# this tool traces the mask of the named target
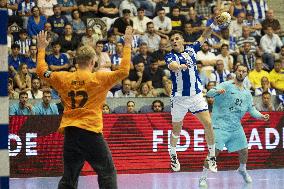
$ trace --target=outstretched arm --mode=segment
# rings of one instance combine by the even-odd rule
[[[252,96],[250,94],[250,98],[249,103],[250,103],[248,111],[252,117],[259,119],[264,119],[262,120],[268,121],[270,116],[268,115],[270,114],[263,114],[256,109],[254,105]]]

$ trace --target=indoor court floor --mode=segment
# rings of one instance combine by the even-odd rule
[[[202,172],[180,172],[176,173],[162,173],[140,174],[118,174],[118,188],[121,189],[199,189],[198,184],[198,179]],[[210,173],[208,179],[208,189],[284,189],[284,169],[260,169],[258,170],[249,170],[249,173],[254,181],[250,184],[245,184],[240,175],[235,171],[220,171],[217,173]],[[60,177],[41,177],[39,178],[16,178],[10,179],[10,189],[56,189]],[[79,185],[78,189],[98,189],[97,180],[97,176],[82,176],[79,180]]]

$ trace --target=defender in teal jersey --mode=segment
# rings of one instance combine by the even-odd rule
[[[246,170],[246,165],[248,157],[248,149],[247,140],[243,128],[241,124],[241,120],[245,113],[248,112],[250,113],[252,117],[260,119],[269,120],[269,115],[267,114],[264,115],[257,111],[253,104],[253,100],[252,96],[249,91],[245,89],[243,85],[243,81],[247,75],[248,68],[240,64],[236,70],[236,78],[232,81],[223,82],[214,88],[207,92],[207,96],[214,97],[214,102],[212,114],[212,123],[214,131],[215,136],[216,150],[216,158],[223,149],[225,145],[229,152],[238,152],[239,156],[240,166],[238,171],[242,176],[244,180],[248,183],[253,182]],[[207,180],[208,166],[206,161],[205,161],[202,175],[199,181],[199,186],[203,187],[207,185]]]

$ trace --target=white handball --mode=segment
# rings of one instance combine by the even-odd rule
[[[231,22],[231,15],[227,12],[222,12],[216,19],[218,24],[221,29],[227,28],[230,24]]]

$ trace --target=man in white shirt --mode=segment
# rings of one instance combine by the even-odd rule
[[[160,8],[157,12],[157,15],[159,16],[154,17],[153,22],[155,27],[155,31],[156,29],[158,33],[165,34],[169,34],[171,32],[172,28],[171,20],[170,18],[166,16],[165,10],[164,8]]]
[[[39,89],[41,85],[40,84],[40,79],[36,77],[32,79],[32,87],[30,91],[27,91],[28,97],[30,99],[41,99],[43,96],[43,92],[40,90]]]
[[[240,12],[237,17],[237,19],[232,21],[229,27],[230,36],[231,35],[235,37],[238,38],[242,36],[242,28],[244,24],[243,22],[246,17],[246,16],[244,12]]]
[[[209,78],[211,74],[211,73],[214,69],[214,67],[216,63],[216,57],[213,53],[209,51],[209,45],[207,41],[205,41],[202,46],[200,51],[197,52],[197,60],[201,61],[203,66],[202,68],[202,72],[205,72],[206,76]]]
[[[133,0],[123,0],[120,5],[119,8],[119,13],[120,17],[123,17],[123,15],[122,11],[125,9],[131,10],[130,11],[130,15],[131,17],[136,16],[137,16],[137,8],[133,2]]]
[[[141,37],[141,41],[147,43],[148,47],[148,51],[153,52],[159,49],[159,45],[161,40],[161,37],[157,34],[156,33],[154,27],[154,23],[152,22],[148,22],[147,25],[147,32]]]
[[[229,71],[232,71],[233,69],[233,59],[232,55],[229,54],[229,45],[227,44],[222,44],[221,47],[221,55],[220,53],[217,57],[218,60],[222,60],[224,64],[224,68]]]
[[[135,93],[131,90],[131,81],[128,79],[124,79],[122,82],[122,89],[115,92],[114,97],[135,97]]]
[[[272,70],[274,66],[274,63],[276,54],[276,50],[277,46],[279,49],[283,44],[280,38],[277,34],[275,34],[272,28],[273,27],[267,27],[267,33],[262,37],[260,41],[260,45],[264,52],[263,56],[263,60],[267,65],[269,68],[269,70]]]
[[[152,21],[151,19],[146,16],[145,17],[145,12],[144,8],[138,8],[137,11],[137,16],[132,18],[133,24],[133,28],[135,32],[136,33],[141,35],[145,34],[147,27],[147,23]]]

